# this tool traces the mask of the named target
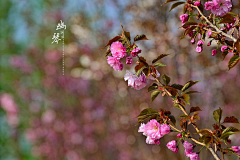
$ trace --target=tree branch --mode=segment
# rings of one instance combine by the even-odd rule
[[[235,42],[238,40],[231,35],[229,35],[219,29],[217,28],[219,27],[217,27],[210,22],[207,17],[205,17],[198,7],[194,5],[190,4],[191,7],[196,8],[201,16],[205,19],[208,24],[218,32],[227,37],[231,39]]]

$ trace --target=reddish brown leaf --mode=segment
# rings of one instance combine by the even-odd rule
[[[113,39],[109,40],[108,44],[104,47],[104,48],[109,45],[110,45],[114,42],[120,39],[122,37],[119,36],[114,37]]]
[[[191,107],[190,112],[191,113],[197,111],[203,111],[198,107]]]
[[[134,39],[134,41],[144,40],[148,40],[146,36],[147,35],[142,34],[141,35],[137,35]]]
[[[231,117],[227,117],[225,118],[223,123],[239,123],[238,119],[233,116],[229,116]]]
[[[137,71],[140,70],[144,65],[144,63],[141,63],[135,66],[135,72],[139,72]]]
[[[235,46],[240,53],[240,43],[238,38],[235,44]]]

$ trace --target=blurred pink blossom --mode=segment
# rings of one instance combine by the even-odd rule
[[[117,41],[118,42],[113,42],[111,45],[110,49],[112,54],[114,58],[122,58],[126,56],[127,54],[126,53],[126,49],[122,44],[121,42]]]

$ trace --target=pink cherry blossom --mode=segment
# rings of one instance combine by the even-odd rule
[[[126,49],[122,44],[121,42],[117,41],[118,42],[113,42],[111,45],[110,49],[113,56],[113,57],[118,58],[122,58],[126,56],[127,54],[126,53]]]
[[[189,17],[188,14],[184,14],[180,16],[180,21],[181,19],[182,23],[186,23],[187,22]]]
[[[126,57],[126,64],[127,64],[131,65],[133,61],[132,57],[128,56],[130,57]]]
[[[145,128],[145,124],[143,123],[142,122],[139,128],[138,132],[142,132],[143,134],[143,135],[147,136],[147,134]]]
[[[240,147],[236,146],[232,146],[231,148],[234,152],[238,152],[240,149]]]
[[[145,75],[140,75],[139,77],[131,72],[127,70],[125,76],[124,75],[124,80],[127,81],[128,79],[128,86],[130,86],[137,90],[139,90],[143,88],[147,85],[147,79]]]
[[[161,131],[161,127],[160,123],[158,123],[156,119],[153,119],[149,121],[145,126],[145,131],[149,137],[155,140],[156,139],[160,139],[162,136]]]
[[[200,53],[201,51],[202,53],[203,47],[201,46],[197,46],[196,48],[196,52]]]
[[[196,6],[200,6],[201,2],[199,1],[197,1],[193,4]]]
[[[133,49],[131,53],[132,57],[136,57],[137,55],[141,53],[141,49]]]
[[[205,3],[205,10],[211,10],[213,6],[214,5],[212,1],[209,1]]]
[[[178,138],[182,138],[182,134],[180,132],[177,136]]]
[[[191,42],[191,44],[195,44],[195,39],[192,39]]]
[[[197,153],[193,152],[194,153],[190,153],[189,156],[190,160],[200,160],[199,155]]]
[[[212,33],[212,30],[210,28],[207,32],[208,36],[210,37]]]
[[[168,150],[169,149],[175,153],[179,152],[178,151],[177,144],[178,143],[174,140],[167,143]]]
[[[193,148],[193,145],[190,143],[186,141],[183,143],[183,145],[185,149],[185,153],[188,152],[186,153],[192,152]]]
[[[123,65],[120,60],[121,59],[119,59],[115,57],[108,56],[107,63],[112,67],[114,67],[112,68],[116,71],[122,71],[123,67]]]
[[[222,53],[223,52],[229,47],[227,46],[222,46],[221,49]]]
[[[230,11],[232,7],[232,3],[231,0],[213,0],[213,6],[211,10],[213,14],[218,15],[216,16],[221,16],[221,17],[225,15],[226,13]]]
[[[217,54],[217,50],[215,49],[213,49],[212,52],[212,56],[215,56]]]
[[[197,44],[197,46],[201,46],[205,43],[201,40],[199,40]]]
[[[169,125],[166,124],[162,124],[161,127],[161,133],[162,135],[166,135],[166,134],[170,133],[170,129],[171,129]]]

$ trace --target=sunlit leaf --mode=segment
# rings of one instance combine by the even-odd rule
[[[158,85],[155,83],[154,83],[148,88],[148,92],[152,91],[153,90],[158,89]]]
[[[170,81],[170,77],[168,77],[168,76],[164,74],[162,78],[164,83],[165,83],[167,86]]]
[[[167,66],[161,63],[157,63],[153,65],[155,66],[153,67],[162,66]]]
[[[219,109],[218,109],[213,112],[213,116],[216,122],[219,123],[220,123],[222,115],[222,111],[223,112],[221,108],[219,106]]]
[[[183,98],[186,103],[190,105],[189,98],[190,100],[190,96],[187,94],[185,94],[181,96],[183,97]]]
[[[159,94],[160,93],[162,92],[159,91],[155,91],[151,93],[151,97],[152,103],[155,99]]]
[[[240,59],[239,55],[235,55],[229,60],[228,65],[229,70],[233,68],[239,61]]]
[[[190,81],[186,83],[182,89],[182,92],[186,91],[188,89],[197,83],[201,81]]]
[[[187,2],[177,2],[172,5],[170,10],[169,11],[169,12],[178,6],[183,4]]]

